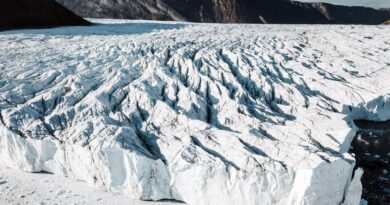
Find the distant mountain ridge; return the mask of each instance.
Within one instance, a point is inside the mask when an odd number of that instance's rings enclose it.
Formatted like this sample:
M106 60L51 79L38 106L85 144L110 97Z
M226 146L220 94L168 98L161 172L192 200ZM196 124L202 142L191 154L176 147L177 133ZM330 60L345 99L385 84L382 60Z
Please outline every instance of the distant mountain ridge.
M324 3L306 3L282 0L176 0L75 0L56 0L83 17L100 18L139 19L158 20L169 20L199 22L236 23L262 23L303 24L381 24L390 18L390 11L385 9L381 10L363 7L356 7L340 6Z
M0 30L22 28L33 28L50 27L57 26L80 25L84 25L88 24L88 22L67 9L63 6L57 2L53 0L9 0L5 1L1 1L0 6Z

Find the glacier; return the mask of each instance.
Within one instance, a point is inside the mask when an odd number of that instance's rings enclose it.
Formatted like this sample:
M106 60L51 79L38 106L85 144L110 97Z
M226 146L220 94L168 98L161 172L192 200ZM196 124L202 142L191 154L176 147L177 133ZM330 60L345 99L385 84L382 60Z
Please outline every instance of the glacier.
M347 153L357 129L352 120L361 119L380 121L390 120L390 27L382 26L296 25L204 24L146 21L104 20L90 19L97 25L86 27L68 27L37 30L14 30L0 33L0 166L16 168L28 172L48 172L84 181L93 186L136 199L149 200L170 199L192 204L359 204L362 190L360 180L363 170L355 168L355 158Z

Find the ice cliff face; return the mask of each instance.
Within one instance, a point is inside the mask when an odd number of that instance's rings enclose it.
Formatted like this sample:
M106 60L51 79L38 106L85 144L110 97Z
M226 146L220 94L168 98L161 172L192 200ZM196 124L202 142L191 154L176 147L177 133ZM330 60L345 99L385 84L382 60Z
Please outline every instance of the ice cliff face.
M351 119L368 117L365 112L381 120L390 119L390 113L379 111L389 106L390 44L389 28L384 26L373 27L329 26L279 26L152 23L148 22L117 22L103 21L103 23L123 23L88 27L6 32L0 33L0 165L15 167L31 172L44 171L73 177L110 191L145 200L174 199L194 204L358 204L361 192L360 170L353 181L354 158L347 153L356 129Z

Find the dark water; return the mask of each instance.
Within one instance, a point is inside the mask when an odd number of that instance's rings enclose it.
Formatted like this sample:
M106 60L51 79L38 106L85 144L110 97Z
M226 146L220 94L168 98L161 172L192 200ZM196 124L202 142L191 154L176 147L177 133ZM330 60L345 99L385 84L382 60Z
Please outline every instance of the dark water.
M357 161L357 167L362 167L364 171L362 179L363 189L363 194L362 198L368 201L368 205L390 205L390 121L381 123L366 121L355 121L355 123L360 129L353 141L350 153L354 153Z

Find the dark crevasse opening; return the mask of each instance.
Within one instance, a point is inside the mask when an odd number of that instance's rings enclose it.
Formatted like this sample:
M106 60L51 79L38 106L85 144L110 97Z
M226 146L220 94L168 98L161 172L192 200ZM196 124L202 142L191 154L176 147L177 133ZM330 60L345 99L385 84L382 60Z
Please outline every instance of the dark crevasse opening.
M350 153L354 154L356 159L356 167L362 167L364 171L362 178L363 191L362 198L367 201L369 205L390 205L390 121L384 122L377 122L360 120L356 120L355 123L359 128L359 129L352 143Z

